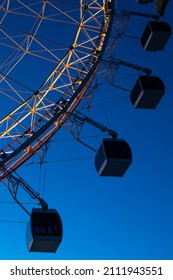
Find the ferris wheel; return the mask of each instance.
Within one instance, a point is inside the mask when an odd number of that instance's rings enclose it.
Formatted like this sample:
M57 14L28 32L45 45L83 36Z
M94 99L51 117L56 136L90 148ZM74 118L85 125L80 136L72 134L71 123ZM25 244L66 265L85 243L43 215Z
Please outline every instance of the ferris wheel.
M165 91L164 83L160 78L152 75L150 69L119 59L115 55L116 46L120 37L124 35L128 23L133 15L149 19L141 38L141 45L145 50L150 51L163 50L171 34L171 28L166 22L160 21L158 13L154 15L126 10L118 10L119 0L77 0L72 3L68 1L32 1L28 4L27 0L1 1L0 10L0 30L1 34L0 45L2 56L0 63L1 92L3 108L0 124L0 179L5 185L14 199L30 216L30 222L27 229L27 247L30 252L55 252L62 240L63 230L61 218L55 209L49 209L46 201L17 173L17 169L35 154L44 158L45 148L50 139L67 123L76 139L79 141L79 131L85 122L108 134L111 138L104 139L96 154L95 161L96 170L100 176L117 176L122 177L132 163L132 153L127 141L118 138L117 133L82 113L79 106L90 106L96 88L95 79L98 73L104 76L108 83L113 86L116 73L121 65L135 69L143 72L136 81L130 93L131 104L136 108L155 108L163 96ZM40 204L41 208L33 208L31 212L23 206L17 195L20 187ZM137 1L142 5L151 1ZM161 11L157 11L163 16L163 6ZM75 134L73 128L75 124L76 129Z

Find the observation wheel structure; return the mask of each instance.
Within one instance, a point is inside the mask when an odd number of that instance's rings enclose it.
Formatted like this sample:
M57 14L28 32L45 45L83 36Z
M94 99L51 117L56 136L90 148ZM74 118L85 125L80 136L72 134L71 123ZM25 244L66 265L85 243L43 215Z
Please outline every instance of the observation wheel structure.
M8 102L8 112L3 111L0 123L0 179L6 186L14 199L31 217L27 244L29 251L55 252L62 240L62 223L58 213L55 209L49 209L47 204L15 171L33 155L44 156L45 146L54 134L69 121L71 126L71 132L79 141L79 134L75 134L72 130L74 124L80 128L86 122L111 135L113 139L105 139L97 153L95 162L97 171L101 176L118 176L122 177L132 162L132 156L130 148L125 140L117 139L117 133L84 115L79 110L79 104L89 105L95 92L94 79L98 72L102 73L109 84L112 84L117 71L121 65L140 70L146 75L140 76L131 92L130 99L135 108L155 108L164 94L164 84L158 77L150 76L151 70L115 58L115 51L119 38L124 35L128 22L132 16L143 16L149 18L154 22L159 23L159 16L138 13L124 10L117 12L117 8L120 1L116 0L95 0L91 1L77 0L72 3L68 1L31 1L28 5L28 1L13 1L7 0L0 3L0 47L3 54L0 63L0 71L2 102ZM31 213L22 205L17 196L19 188L22 188L41 205L42 209L33 209ZM155 47L155 43L149 41L147 32L153 30L150 22L141 40L144 48ZM165 41L161 47L163 49L171 33L169 25L164 28L162 24ZM58 32L61 28L68 33L63 35L64 42L57 43ZM154 24L153 31L157 38L157 29ZM150 97L153 91L156 97ZM26 69L27 64L30 68Z

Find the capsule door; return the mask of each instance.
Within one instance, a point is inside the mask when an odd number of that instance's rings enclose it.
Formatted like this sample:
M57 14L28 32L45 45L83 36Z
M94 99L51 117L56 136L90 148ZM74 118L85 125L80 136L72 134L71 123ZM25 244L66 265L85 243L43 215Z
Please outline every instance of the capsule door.
M97 171L100 176L108 176L123 177L123 176L129 167L132 162L132 155L131 150L128 144L125 140L121 139L103 139L102 143L96 154L95 159L95 166Z
M46 210L34 208L32 209L30 220L27 226L26 235L26 241L29 253L30 252L50 252L55 253L59 246L62 240L62 236L63 232L62 223L61 219L56 209L50 209Z

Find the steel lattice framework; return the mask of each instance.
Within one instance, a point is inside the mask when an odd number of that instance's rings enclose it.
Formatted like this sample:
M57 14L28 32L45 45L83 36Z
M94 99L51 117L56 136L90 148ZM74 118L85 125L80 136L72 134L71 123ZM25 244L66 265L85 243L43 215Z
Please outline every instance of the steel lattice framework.
M96 76L101 74L111 85L119 67L118 63L112 67L103 61L108 58L114 57L114 53L118 41L124 34L130 18L127 14L117 12L117 7L119 0L76 0L75 3L56 1L35 1L28 4L27 0L18 0L14 1L6 0L0 7L0 48L3 55L0 59L0 88L1 96L7 97L9 105L13 104L11 111L0 120L0 140L1 144L0 157L0 179L7 187L15 201L29 214L30 213L22 204L18 198L18 188L22 188L44 208L48 207L47 203L16 173L16 169L36 153L42 161L48 141L62 126L66 127L78 141L91 148L80 140L79 136L86 119L85 117L81 117L75 112L80 102L89 107L97 87ZM49 35L56 33L49 30L53 28L64 28L65 24L67 32L66 38L68 42L59 43ZM26 69L26 65L30 65L30 60L35 59L40 65L36 66L36 77ZM27 86L26 80L32 78L37 80L37 71L39 71L35 91L32 86ZM104 130L108 129L94 121ZM47 63L42 65L42 61ZM110 131L115 135L117 133Z
M1 173L0 178L2 180L22 164L44 145L64 123L68 118L71 113L77 106L85 94L95 75L101 58L109 38L113 20L113 7L114 3L109 1L91 1L87 4L80 0L80 18L77 30L73 41L67 52L37 91L19 105L0 121L1 139L7 138L11 140L1 151ZM32 26L32 35L28 34L25 38L24 42L18 44L18 36L10 37L7 33L5 37L14 44L14 50L2 66L7 68L1 75L1 80L3 80L13 89L10 84L8 76L15 66L23 57L29 53L33 43L37 38L36 34L41 24L45 17L46 5L54 5L49 1L42 1L42 6L39 12L35 15L34 5L27 6L23 1L16 1L21 4L18 8L10 10L10 1L6 1L6 5L1 6L4 10L4 15L1 21L1 26L10 13L23 13L26 7L28 16L29 9L29 16L34 14L38 22ZM53 7L59 11L59 7ZM15 93L21 99L18 92ZM66 16L70 17L68 12ZM5 29L8 29L4 23Z

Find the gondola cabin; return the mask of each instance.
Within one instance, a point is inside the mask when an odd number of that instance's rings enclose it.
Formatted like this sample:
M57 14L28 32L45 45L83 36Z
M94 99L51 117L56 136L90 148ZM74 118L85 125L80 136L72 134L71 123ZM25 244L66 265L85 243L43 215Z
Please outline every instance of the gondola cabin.
M63 228L61 219L56 209L51 209L45 210L41 209L33 208L32 213L31 211L30 221L27 226L26 233L26 239L27 247L29 252L50 252L55 253L59 246L62 240Z
M165 12L165 10L169 1L170 0L155 0L155 5L157 12L161 15L159 16L163 16Z
M146 26L141 38L141 44L144 49L148 51L154 51L163 50L168 40L171 35L171 29L170 25L166 22L153 21L149 21Z
M96 154L95 159L95 166L97 171L100 176L108 176L123 177L123 176L131 164L132 162L132 155L131 150L129 146L125 140L121 139L103 139L102 143Z
M130 96L131 102L135 108L144 109L155 109L165 93L165 87L163 81L159 78L155 76L139 76L134 85L130 93Z

